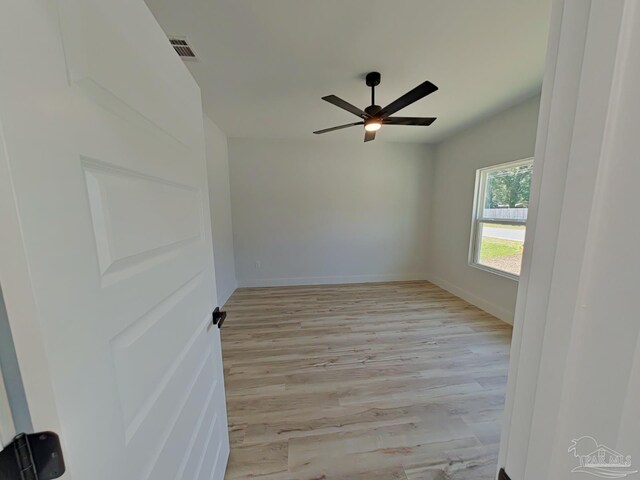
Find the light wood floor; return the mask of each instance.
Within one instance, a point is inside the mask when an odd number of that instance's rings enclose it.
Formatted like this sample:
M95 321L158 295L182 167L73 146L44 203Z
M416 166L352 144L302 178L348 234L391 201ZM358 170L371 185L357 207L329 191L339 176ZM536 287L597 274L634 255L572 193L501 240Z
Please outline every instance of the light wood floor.
M226 389L231 440L231 452L226 479L304 480L494 480L512 327L427 282L389 283L328 286L238 289L224 308L229 312L222 330Z

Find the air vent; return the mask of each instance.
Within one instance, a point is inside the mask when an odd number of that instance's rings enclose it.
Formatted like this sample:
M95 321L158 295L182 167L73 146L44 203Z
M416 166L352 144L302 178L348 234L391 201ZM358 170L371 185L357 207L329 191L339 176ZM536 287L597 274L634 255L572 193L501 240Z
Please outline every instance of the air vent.
M182 37L170 37L169 39L171 44L180 57L184 59L195 60L197 59L195 52L189 44L186 38Z

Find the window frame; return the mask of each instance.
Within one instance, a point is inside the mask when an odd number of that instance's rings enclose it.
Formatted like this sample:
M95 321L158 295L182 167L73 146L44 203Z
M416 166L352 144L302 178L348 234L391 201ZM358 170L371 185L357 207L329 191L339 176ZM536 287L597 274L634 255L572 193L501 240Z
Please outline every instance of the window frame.
M487 177L491 172L524 165L533 165L534 157L530 157L522 159L503 163L477 169L476 171L473 206L471 230L468 259L468 265L475 268L507 278L518 281L521 276L479 263L480 246L479 242L481 238L480 230L482 223L488 223L517 226L524 225L526 230L526 221L492 219L484 218L483 214L485 199L487 181Z

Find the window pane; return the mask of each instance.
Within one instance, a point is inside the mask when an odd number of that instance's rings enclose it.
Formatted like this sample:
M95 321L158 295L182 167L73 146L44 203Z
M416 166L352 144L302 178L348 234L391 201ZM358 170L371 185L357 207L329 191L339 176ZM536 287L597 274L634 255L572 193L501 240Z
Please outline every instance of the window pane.
M524 240L526 228L524 225L518 226L495 224L480 222L480 229L478 237L480 241L478 253L478 263L489 267L516 275L520 274L521 265Z
M532 163L491 171L486 174L482 217L486 219L492 219L526 221L528 213L528 206L530 194Z

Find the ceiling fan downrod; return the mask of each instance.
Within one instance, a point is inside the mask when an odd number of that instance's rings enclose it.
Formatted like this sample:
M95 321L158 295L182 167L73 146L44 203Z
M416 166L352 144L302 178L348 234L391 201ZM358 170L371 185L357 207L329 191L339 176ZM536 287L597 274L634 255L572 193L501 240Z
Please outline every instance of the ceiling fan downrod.
M377 106L375 102L375 87L379 85L381 81L381 74L378 72L369 72L365 78L367 86L371 87L371 105L365 109L365 113L366 112L374 117L381 109L381 107Z

